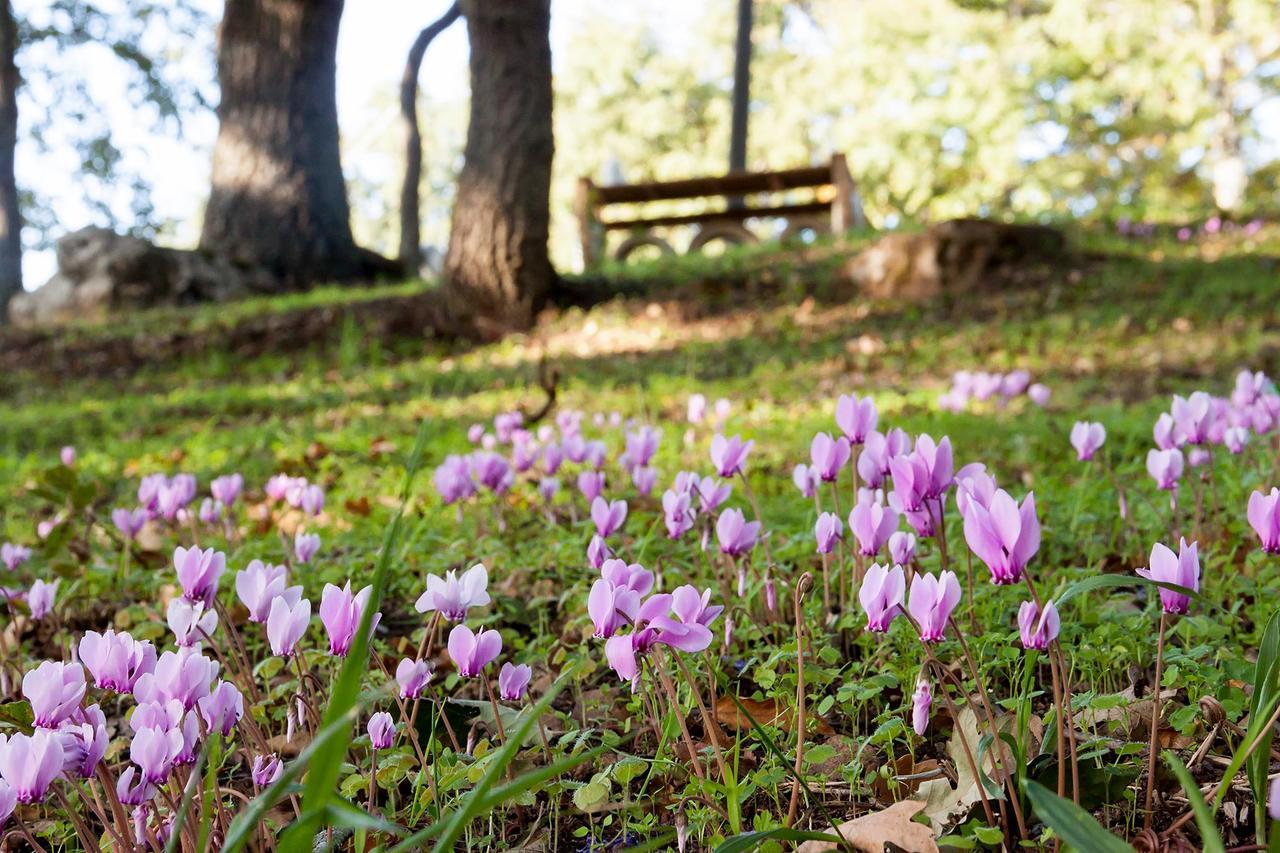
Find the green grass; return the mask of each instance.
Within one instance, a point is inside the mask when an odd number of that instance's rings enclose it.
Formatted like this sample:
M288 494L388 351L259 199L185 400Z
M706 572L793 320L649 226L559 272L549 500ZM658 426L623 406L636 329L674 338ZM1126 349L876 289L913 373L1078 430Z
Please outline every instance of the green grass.
M826 243L795 254L758 246L713 259L678 259L624 271L662 297L622 300L549 318L532 334L469 350L409 339L370 341L355 322L339 323L331 337L299 352L245 359L232 352L146 367L127 377L13 380L0 428L0 479L11 498L2 504L7 539L32 543L37 513L48 507L38 488L62 445L74 444L98 514L132 502L139 475L190 470L202 481L235 469L256 489L276 470L303 474L326 485L331 516L321 561L298 577L316 602L322 583L371 577L397 499L413 437L425 422L424 466L468 449L466 428L513 407L540 404L536 370L543 354L562 371L559 406L636 417L663 426L657 495L680 469L706 470L706 431L684 443L683 411L691 392L733 401L727 431L757 440L749 467L784 583L819 567L812 546L813 506L797 496L788 476L816 429L830 430L835 396L853 391L874 395L884 424L952 438L958 465L981 459L1014 495L1035 490L1045 537L1032 571L1049 594L1104 568L1124 573L1143 564L1151 542L1168 539L1168 509L1142 467L1152 423L1172 394L1204 389L1224 396L1243 367L1280 375L1280 325L1273 244L1225 247L1208 260L1203 247L1131 243L1084 233L1084 248L1109 253L1041 290L980 296L950 307L832 301L827 286L848 249ZM533 663L539 675L572 672L551 746L559 759L604 745L610 754L580 773L521 791L521 810L484 818L463 798L479 778L497 782L484 756L441 758L441 794L471 823L449 828L475 849L495 848L506 820L536 824L567 845L652 834L683 812L696 850L733 834L722 816L726 791L688 780L672 757L678 729L658 755L623 742L642 727L642 706L610 674L583 607L594 574L584 564L587 523L553 526L527 504L528 488L502 504L503 531L486 502L456 517L419 477L390 564L381 643L393 666L422 620L411 608L428 573L485 562L495 600L480 619L503 632L505 657ZM1226 510L1214 538L1204 544L1206 605L1175 624L1164 685L1178 690L1171 724L1188 739L1204 737L1199 698L1213 696L1239 722L1249 706L1250 658L1275 603L1276 563L1263 559L1244 523L1244 500L1275 475L1267 447L1255 446L1245 458L1220 460L1217 499ZM889 757L942 755L945 736L911 739L901 721L920 663L910 635L898 629L887 638L818 642L806 668L809 707L832 720L838 736L815 736L806 778L838 784L826 808L844 819L850 801L866 802ZM1079 708L1106 709L1151 668L1153 623L1144 591L1082 594L1063 609L1064 641ZM66 607L162 633L151 597L163 578L136 572L126 591L108 582L116 552L102 537L90 537L87 554L40 550L24 572L63 574ZM735 608L734 655L716 661L717 692L793 705L796 641L783 625L759 622ZM74 339L137 335L177 323L192 331L224 330L253 316L418 292L412 283L366 290L327 290L186 312L158 311L65 332ZM1050 406L944 413L935 404L956 369L1026 369L1054 391ZM1014 615L1022 593L982 585L973 618L987 629L970 640L997 701L1023 682ZM790 795L787 767L749 731L741 734L744 831L779 827ZM667 586L711 581L695 546L644 533L660 511L653 499L633 501L629 553L650 568L661 558ZM1117 831L1134 821L1126 770L1139 756L1108 741L1084 747L1095 813ZM1109 431L1105 453L1129 499L1131 530L1116 519L1115 492L1098 467L1076 462L1066 437L1074 420L1101 420ZM742 279L785 282L767 296L736 304L731 291L714 313L682 315L672 287ZM229 565L280 557L278 538L260 534L229 550ZM574 793L594 783L612 809L576 809ZM361 790L357 767L343 765L338 789L356 800ZM801 827L827 830L819 804L804 798ZM1055 769L1042 755L1028 773L1052 789ZM620 781L609 769L634 757L644 768ZM981 810L953 833L980 839ZM451 674L441 685L445 693L467 690ZM789 756L794 740L781 734L778 745ZM1032 704L1046 715L1043 691Z

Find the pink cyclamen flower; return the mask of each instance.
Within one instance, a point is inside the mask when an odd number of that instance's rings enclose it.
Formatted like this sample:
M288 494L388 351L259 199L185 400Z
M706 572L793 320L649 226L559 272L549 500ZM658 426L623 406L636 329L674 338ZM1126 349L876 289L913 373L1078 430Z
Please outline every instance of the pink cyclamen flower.
M17 792L6 782L0 777L0 829L2 829L16 807L17 801ZM4 741L4 736L0 736L0 741Z
M124 508L117 508L112 511L111 517L114 524L126 540L132 540L136 538L148 519L148 512L142 508L131 510Z
M302 586L286 587L287 579L287 567L268 564L256 559L249 562L248 567L236 573L235 582L235 589L240 600L249 611L249 621L259 624L265 622L269 614L272 600L282 596L291 607L301 600Z
M540 478L537 487L539 495L546 503L550 504L562 486L559 479L553 476L545 476Z
M69 467L73 466L76 460L76 449L71 445L61 447L60 454L60 460L64 466Z
M591 516L598 535L603 538L607 538L621 528L625 522L628 511L628 506L626 500L617 500L610 502L599 496L592 501L591 508Z
M1202 444L1207 441L1213 418L1212 398L1205 392L1198 390L1185 399L1179 396L1174 396L1171 411L1172 418L1178 429L1190 444Z
M878 503L868 503L860 502L851 510L849 518L849 529L859 542L861 555L875 556L887 542L898 526L899 516L892 508L885 507Z
M154 670L157 659L156 650L150 642L134 640L128 633L118 633L109 628L105 633L87 632L81 639L78 646L79 659L92 676L96 687L123 694L132 692L138 679Z
M993 583L998 585L1014 583L1020 580L1025 567L1038 550L1040 543L1040 529L1035 507L1034 494L1029 492L1020 507L1004 490L996 490L989 508L985 508L975 501L968 504L964 522L965 539L971 549L990 569Z
M426 661L403 658L397 666L395 676L400 689L400 696L404 699L416 699L421 696L432 676L432 671L430 666Z
M29 804L42 801L53 782L62 773L65 761L62 739L58 733L38 729L30 736L19 733L6 738L0 734L0 776L13 791L18 802Z
M722 435L717 435L712 438L710 446L710 459L720 477L730 477L738 473L742 472L746 459L754 445L754 441L750 440L745 442L737 435L727 439Z
M629 589L642 596L646 595L652 590L654 583L654 574L637 563L628 564L621 559L611 558L604 561L600 569L601 577L615 587Z
M831 552L835 545L843 536L843 526L839 517L833 513L825 512L819 516L815 525L815 536L817 543L817 553L822 554L827 554Z
M260 789L268 787L279 779L283 774L284 766L276 753L265 755L258 755L254 757L251 773L252 781L255 787Z
M1170 450L1181 446L1186 442L1186 438L1179 428L1170 414L1162 413L1157 419L1153 427L1153 440L1159 450Z
M513 665L508 661L503 666L500 672L498 681L499 687L499 697L505 701L515 702L523 699L531 679L532 672L531 667L526 664Z
M32 552L30 548L22 545L11 543L4 543L0 548L0 560L8 570L13 571L29 560Z
M109 743L105 717L98 705L94 704L84 709L77 717L67 721L57 731L61 738L64 755L64 774L76 774L82 779L92 778L99 763L104 756Z
M606 639L614 635L621 628L636 621L641 602L641 594L629 588L616 586L603 578L594 582L588 598L588 612L594 627L593 636L599 639Z
M592 503L602 495L605 484L605 472L588 470L580 472L577 478L577 485L580 492L588 502Z
M650 650L656 641L658 633L654 628L644 627L627 634L616 635L606 641L605 648L606 658L610 666L622 681L630 682L634 691L639 676L640 664L644 655ZM670 596L654 596L650 601L661 598L668 606ZM648 600L644 606L650 605Z
M1090 461L1103 444L1106 436L1105 429L1101 423L1080 421L1074 424L1070 434L1070 442L1076 451L1078 461Z
M342 589L332 584L325 584L319 609L319 616L329 638L331 655L345 657L361 623L364 611L372 592L372 585L367 585L353 596L349 580ZM372 636L381 616L379 612L373 614L368 635Z
M1049 388L1043 384L1039 383L1033 383L1027 390L1027 397L1037 406L1043 408L1048 404L1051 396L1051 392Z
M1232 455L1238 455L1242 453L1248 444L1249 438L1249 430L1243 426L1233 426L1226 429L1223 434L1223 444Z
M944 436L939 442L935 442L928 434L922 434L917 438L912 457L922 463L917 466L917 471L922 467L927 473L927 479L923 489L925 498L933 499L939 497L950 488L953 482L953 474L954 468L952 446L949 437Z
M889 460L890 471L893 478L893 493L904 512L923 512L930 487L930 475L924 460L914 454L896 456Z
M207 606L212 607L217 591L218 582L225 568L225 555L211 548L202 551L196 547L188 549L180 546L175 549L173 560L179 583L182 588L184 597L191 601L201 601Z
M986 472L983 463L972 463L960 469L956 475L956 502L957 508L962 516L968 514L968 503L975 501L985 508L989 508L997 488L996 480Z
M587 442L585 450L584 462L593 469L598 470L603 467L608 457L608 449L603 441L593 441Z
M394 721L388 712L377 712L370 717L367 727L367 732L370 738L371 747L375 750L388 748L393 744L396 728Z
M140 677L135 685L134 693L139 702L164 702L177 699L186 711L195 707L199 699L209 695L213 680L217 677L220 667L219 663L203 655L196 648L179 648L176 652L167 651L159 655L154 671Z
M1280 821L1280 777L1272 780L1269 791L1268 804L1268 816L1273 820Z
M728 499L732 492L732 485L710 476L698 478L694 478L691 482L691 490L699 497L699 511L705 513L713 513Z
M141 729L135 733L130 748L130 758L139 767L146 782L155 785L160 785L165 782L185 746L183 734L180 729L149 728Z
M702 422L705 418L707 407L707 400L704 394L698 393L694 393L688 398L686 408L686 419L691 424L697 424Z
M141 776L137 767L130 765L121 772L116 785L116 794L121 804L128 806L139 806L149 801L155 794L155 788ZM134 782L135 776L139 777L136 786Z
M921 640L928 642L937 642L943 638L948 620L961 597L960 583L953 571L943 571L940 575L918 574L912 579L908 601L908 611L919 626Z
M598 536L592 536L587 549L587 554L588 564L594 569L599 569L603 565L605 561L613 557L613 553L603 538Z
M625 449L624 454L628 467L643 467L648 465L657 451L661 438L661 431L649 426L642 426L636 430L627 434L625 440Z
M211 636L216 629L218 618L217 611L205 608L204 602L191 602L179 597L171 600L166 613L166 621L179 646L188 647L199 643Z
M58 588L61 580L56 580L50 583L37 579L32 585L28 593L27 601L31 616L33 620L41 620L51 612L54 605Z
M723 612L723 606L710 604L711 589L700 592L693 585L683 585L672 592L670 602L670 614L655 615L648 623L659 632L655 641L686 652L697 652L706 649L713 638L708 626Z
M820 479L826 482L835 481L851 457L851 447L848 439L842 436L838 439L833 439L829 433L820 432L813 437L810 448L812 468Z
M238 473L233 473L215 478L210 484L210 492L213 498L225 506L231 507L242 493L244 480L242 475Z
M912 696L912 727L916 734L922 737L927 730L932 702L932 694L931 687L928 681L921 677L918 681Z
M224 680L218 682L216 687L206 696L199 700L198 709L209 731L218 731L224 736L228 736L244 714L243 698L239 690L230 682Z
M45 661L24 675L22 681L22 693L31 705L35 728L55 729L64 721L73 716L78 709L86 691L84 670L80 664L55 661Z
M497 630L482 630L477 634L464 624L458 624L451 630L447 643L448 652L456 667L459 675L465 678L474 677L480 674L486 666L498 656L502 649L502 638Z
M1161 450L1153 449L1148 452L1146 463L1147 470L1156 482L1159 489L1169 491L1175 490L1184 469L1184 458L1182 452L1176 448Z
M311 616L311 604L307 599L301 599L291 605L284 597L277 597L272 601L266 622L266 630L269 644L274 654L287 657L293 654L299 641L305 633Z
M816 474L810 467L803 464L798 464L793 470L792 478L793 482L805 498L813 498L817 492L818 486L818 478Z
M851 444L860 445L864 443L868 434L874 430L878 421L878 413L873 400L869 397L860 398L856 395L841 395L837 400L835 416L836 423Z
M308 563L320 548L321 540L319 534L309 534L300 529L295 533L294 550L295 560L300 564Z
M694 526L695 514L691 504L691 497L688 492L678 492L668 489L663 495L662 502L664 514L664 522L670 539L679 539Z
M1280 488L1273 488L1268 495L1256 490L1251 494L1247 508L1248 521L1261 540L1263 550L1270 554L1280 554Z
M451 569L443 579L433 574L427 575L427 590L416 600L415 609L420 613L438 611L445 620L456 621L463 619L470 607L489 605L491 599L487 591L487 568L478 562L459 577Z
M868 630L878 633L887 631L891 623L901 610L906 587L904 571L900 565L889 567L873 564L866 572L859 591L859 601L868 619Z
M200 505L198 513L198 517L201 523L207 525L211 526L215 524L222 518L224 507L221 503L209 498L205 498Z
M913 534L902 531L897 531L890 535L887 545L892 562L898 565L909 565L914 558L916 547L916 538Z
M1048 599L1042 612L1034 601L1023 601L1018 613L1018 622L1021 640L1026 650L1044 650L1057 638L1060 628L1060 619L1053 601Z
M1163 543L1155 543L1149 556L1149 567L1137 570L1137 574L1155 581L1172 584L1199 592L1200 570L1197 543L1188 543L1182 538L1177 556ZM1190 596L1184 592L1160 587L1160 597L1164 612L1171 614L1185 614L1189 611Z
M478 484L496 494L501 494L508 490L514 481L514 473L506 458L497 453L489 451L476 451L471 456L470 469Z
M325 492L321 486L314 484L310 484L303 490L300 502L300 506L304 513L310 516L316 516L320 514L324 507L325 503Z
M476 491L476 484L472 478L471 467L466 457L452 453L433 472L433 484L446 505L448 505L472 496Z
M651 494L657 482L657 470L650 466L640 466L631 468L632 482L639 494L647 496Z
M746 522L743 512L735 508L730 508L721 513L716 524L716 532L721 552L734 556L748 552L755 546L762 524L758 521Z

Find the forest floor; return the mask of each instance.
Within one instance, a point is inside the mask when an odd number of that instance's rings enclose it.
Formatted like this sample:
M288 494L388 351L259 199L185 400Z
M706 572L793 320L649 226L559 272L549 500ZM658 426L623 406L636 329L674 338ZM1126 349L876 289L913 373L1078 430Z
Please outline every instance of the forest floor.
M708 427L685 422L690 395L730 401L723 431L755 440L748 474L784 578L822 570L813 549L813 504L799 497L790 477L816 430L831 431L835 397L852 392L874 396L882 425L950 438L960 464L980 459L1016 497L1034 489L1044 534L1034 571L1050 591L1098 571L1126 573L1144 565L1153 541L1169 541L1168 501L1144 470L1154 421L1176 395L1200 389L1225 397L1242 368L1280 376L1280 233L1184 244L1079 234L1090 261L1034 288L983 295L948 306L850 300L829 285L846 249L755 249L605 272L630 294L592 307L549 312L532 333L478 348L406 335L405 309L427 289L422 283L312 293L187 311L164 310L42 334L26 355L5 349L0 449L4 534L32 544L60 447L73 445L98 518L131 501L139 476L155 471L194 473L201 484L234 469L255 489L279 471L302 475L327 490L323 560L299 572L313 597L322 583L368 573L396 505L414 435L427 423L426 467L469 449L468 428L516 408L541 406L540 365L558 369L557 408L605 416L594 432L620 450L622 432L608 425L610 413L663 428L654 497L633 495L627 554L693 579L697 546L662 544L659 497L679 469L705 470ZM572 750L638 711L593 640L584 605L594 574L582 561L590 531L569 473L562 508L540 512L532 486L468 508L461 522L420 477L382 611L382 650L393 668L422 619L412 609L426 575L485 562L494 599L485 622L501 627L511 655L534 665L535 693L561 672L576 671L571 698L558 702L556 750ZM811 735L802 825L816 829L886 804L921 784L896 780L955 757L945 718L920 742L900 724L920 663L908 636L899 631L878 650L866 634L847 639L843 622L806 669ZM1221 458L1204 552L1207 605L1179 621L1165 663L1166 745L1192 751L1214 727L1200 707L1208 696L1243 726L1259 633L1275 606L1276 561L1263 558L1243 517L1249 491L1272 486L1274 452L1260 438L1255 458ZM594 849L657 832L680 812L699 851L737 832L779 826L793 785L783 762L745 729L735 740L736 783L696 789L666 764L643 778L609 768L656 752L626 740L610 760L576 772L551 810L518 810L513 820L546 849ZM1142 590L1080 597L1063 611L1063 637L1077 710L1090 716L1083 754L1086 806L1115 832L1134 837L1140 824L1142 709L1151 682L1153 618ZM147 602L158 580L111 586L111 546L86 531L81 548L37 550L32 566L64 578L65 630L106 618L135 626L163 621ZM752 626L749 609L734 617L743 639L715 665L716 693L788 716L795 700L795 638L772 616ZM993 698L1012 711L1023 675L1012 617L1018 598L984 582L964 619L988 626L971 638ZM1017 370L1053 392L1043 409L1022 398L950 413L937 405L956 372ZM1077 419L1106 424L1105 463L1078 463L1067 436ZM949 838L962 847L992 843L975 798ZM1253 840L1239 784L1230 793L1239 810L1218 817L1228 846ZM497 819L468 831L474 849L513 849ZM270 520L228 562L268 555ZM1167 828L1186 806L1171 781L1156 829ZM57 653L56 639L35 633L23 639L30 655ZM1028 759L1031 772L1053 787L1054 761ZM714 713L731 728L738 712L721 702ZM1127 519L1117 518L1117 483L1129 498ZM1195 772L1212 781L1215 764L1203 758ZM160 567L168 561L157 547L143 561ZM1045 686L1029 706L1045 716ZM1205 750L1210 759L1231 751L1220 741ZM451 679L441 688L462 695L470 688ZM99 580L84 573L99 562L109 569ZM691 709L695 737L711 737ZM1198 844L1194 822L1177 831Z

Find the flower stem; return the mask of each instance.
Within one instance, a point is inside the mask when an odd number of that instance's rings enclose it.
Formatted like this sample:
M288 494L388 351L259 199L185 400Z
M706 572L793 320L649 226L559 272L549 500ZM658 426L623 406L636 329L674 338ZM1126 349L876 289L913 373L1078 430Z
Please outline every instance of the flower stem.
M1151 733L1148 766L1147 789L1145 803L1144 829L1149 829L1152 824L1156 765L1158 740L1161 681L1163 672L1163 657L1166 623L1166 614L1162 609L1159 622L1158 639L1152 699Z

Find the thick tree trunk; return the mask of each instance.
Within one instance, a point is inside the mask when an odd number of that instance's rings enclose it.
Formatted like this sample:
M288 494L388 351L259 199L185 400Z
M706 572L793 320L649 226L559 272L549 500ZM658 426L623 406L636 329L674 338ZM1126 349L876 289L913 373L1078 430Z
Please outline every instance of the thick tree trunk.
M554 278L548 255L549 191L553 150L551 60L549 37L550 0L463 0L470 42L471 107L464 165L460 176L445 267L447 304L467 333L487 337L529 327Z
M15 175L15 156L18 115L16 97L19 81L15 60L17 45L16 25L9 0L0 0L0 320L6 316L8 303L11 297L22 290L21 253L21 219Z
M227 0L219 36L217 58L221 100L218 110L220 127L213 157L212 185L201 237L201 248L271 271L288 287L303 287L316 282L360 278L369 274L369 256L356 247L350 226L350 213L340 159L336 98L336 47L344 0Z
M431 42L458 19L461 13L459 4L455 1L439 19L421 31L410 49L400 85L400 108L405 140L405 170L402 183L400 210L400 235L398 261L407 276L416 274L420 261L420 226L419 195L422 167L422 141L417 112L418 78L424 55Z

